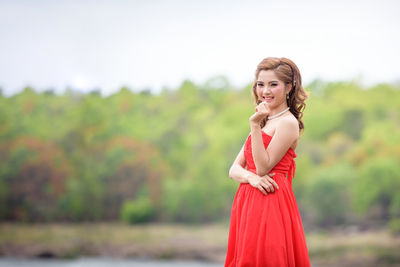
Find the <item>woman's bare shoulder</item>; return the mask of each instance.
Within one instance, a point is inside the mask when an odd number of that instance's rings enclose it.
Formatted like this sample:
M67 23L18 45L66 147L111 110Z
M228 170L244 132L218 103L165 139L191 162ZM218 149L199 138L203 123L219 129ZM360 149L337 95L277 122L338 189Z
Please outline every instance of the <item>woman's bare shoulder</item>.
M277 126L280 130L284 131L288 131L293 132L298 134L300 129L299 128L299 124L297 118L292 114L282 117Z

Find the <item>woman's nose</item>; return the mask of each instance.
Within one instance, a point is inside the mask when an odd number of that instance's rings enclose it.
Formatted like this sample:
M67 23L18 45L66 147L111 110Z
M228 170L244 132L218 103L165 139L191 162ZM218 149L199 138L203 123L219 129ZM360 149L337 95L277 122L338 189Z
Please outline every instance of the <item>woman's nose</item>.
M270 92L269 88L267 87L269 86L265 86L263 89L263 93L266 94Z

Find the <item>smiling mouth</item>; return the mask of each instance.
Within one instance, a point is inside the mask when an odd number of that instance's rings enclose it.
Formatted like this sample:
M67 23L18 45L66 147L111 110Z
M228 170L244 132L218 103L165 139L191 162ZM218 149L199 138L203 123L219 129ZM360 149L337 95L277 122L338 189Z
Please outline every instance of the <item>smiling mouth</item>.
M264 96L262 97L263 101L269 102L273 100L274 97L270 96L266 96L268 97Z

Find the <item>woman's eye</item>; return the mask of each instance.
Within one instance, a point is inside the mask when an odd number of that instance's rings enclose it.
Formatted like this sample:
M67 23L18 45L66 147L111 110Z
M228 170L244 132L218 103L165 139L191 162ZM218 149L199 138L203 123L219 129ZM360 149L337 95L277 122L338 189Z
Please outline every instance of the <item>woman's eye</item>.
M272 84L272 86L276 86L278 84Z
M257 86L262 86L264 84L259 84L261 83L257 84Z

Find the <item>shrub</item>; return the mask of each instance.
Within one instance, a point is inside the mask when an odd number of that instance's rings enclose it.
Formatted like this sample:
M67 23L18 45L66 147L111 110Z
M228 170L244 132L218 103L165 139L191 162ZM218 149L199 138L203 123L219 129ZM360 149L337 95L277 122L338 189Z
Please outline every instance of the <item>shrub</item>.
M320 226L325 227L331 226L339 224L344 224L348 222L348 215L350 211L348 207L350 202L349 189L349 185L354 178L354 172L353 167L347 164L339 163L326 169L319 173L315 174L306 188L305 199L308 209L311 213L313 223Z
M391 234L396 235L400 235L400 219L397 218L395 219L390 220L389 225L389 229L391 233Z
M134 200L126 201L123 205L120 212L122 220L130 224L141 223L149 222L150 221L155 217L156 213L156 211L151 202L147 197L141 197L140 199Z

